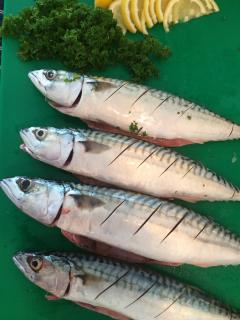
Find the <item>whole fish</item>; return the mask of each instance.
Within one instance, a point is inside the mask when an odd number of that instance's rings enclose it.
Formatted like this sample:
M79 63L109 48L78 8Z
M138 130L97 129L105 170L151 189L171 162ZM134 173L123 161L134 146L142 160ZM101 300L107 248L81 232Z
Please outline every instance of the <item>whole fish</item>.
M123 263L117 261L91 255L63 253L30 253L20 252L14 256L13 260L19 269L29 280L58 298L73 301L98 312L106 314L116 319L127 320L150 320L154 319L173 320L240 320L240 315L226 308L219 302L208 297L197 289L186 285L159 273L149 271L136 266Z
M177 198L192 202L196 201L205 200L214 201L219 200L240 201L240 194L239 190L211 171L205 168L200 164L181 155L171 150L131 138L123 136L95 131L87 130L80 130L33 127L21 130L20 134L24 142L21 148L35 158L47 163L71 172L77 175L87 176L119 187L164 198Z
M24 177L15 177L2 180L1 187L8 196L17 206L31 217L48 226L56 226L65 231L65 235L72 241L78 245L83 245L98 253L111 255L123 259L127 259L136 262L153 262L152 260L165 264L180 264L184 263L207 267L219 265L240 264L240 238L227 230L206 218L192 211L172 203L148 196L125 191L80 184L59 183L40 179L31 179ZM95 240L96 247L92 246L86 239ZM107 248L102 244L108 244Z
M209 141L231 140L240 138L240 126L229 121L195 104L168 93L143 86L122 81L108 78L82 76L72 72L49 70L37 70L29 73L29 77L33 83L43 94L48 99L51 106L63 113L80 118L86 122L93 128L116 133L120 133L165 146L177 146L194 143L203 143Z

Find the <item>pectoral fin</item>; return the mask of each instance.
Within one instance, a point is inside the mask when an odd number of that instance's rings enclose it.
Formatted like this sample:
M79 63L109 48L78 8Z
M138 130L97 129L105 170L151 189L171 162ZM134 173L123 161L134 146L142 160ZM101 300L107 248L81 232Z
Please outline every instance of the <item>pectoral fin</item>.
M96 154L99 154L108 150L109 148L110 147L104 144L89 140L88 140L84 142L81 142L81 144L83 144L85 148L85 152Z
M107 90L117 88L117 86L109 81L105 80L106 81L99 79L95 80L91 80L91 84L93 85L93 90L96 92L98 92Z
M105 203L101 200L96 197L93 196L83 195L76 193L69 193L69 197L70 195L74 200L78 208L83 209L95 209L95 208L103 206Z

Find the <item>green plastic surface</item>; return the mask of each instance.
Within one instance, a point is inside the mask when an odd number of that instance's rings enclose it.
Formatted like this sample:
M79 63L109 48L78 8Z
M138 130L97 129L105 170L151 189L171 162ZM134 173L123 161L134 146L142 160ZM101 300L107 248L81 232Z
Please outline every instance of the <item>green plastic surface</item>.
M170 46L173 54L168 60L158 63L161 71L160 79L149 80L148 84L154 87L163 89L207 106L213 111L240 124L240 4L239 0L226 1L218 0L221 13L198 19L186 24L177 25L167 35L159 25L151 30L151 34ZM65 301L49 302L44 297L44 291L32 284L17 270L12 262L12 255L19 250L78 250L62 237L58 229L47 228L23 214L0 192L0 306L0 318L11 320L18 319L31 320L56 319L60 320L95 319L105 319L105 317L85 310L70 302ZM48 106L43 97L33 86L26 76L28 71L40 68L58 68L60 64L54 61L42 61L26 63L21 62L17 56L18 42L4 38L3 47L0 121L1 139L0 178L18 175L70 181L75 180L71 175L35 160L19 150L20 138L18 133L20 128L31 126L83 127L79 120L62 115ZM234 307L240 309L240 267L221 267L206 269L188 266L182 266L177 268L163 267L157 268L202 289ZM232 141L189 146L177 150L188 156L201 161L208 166L240 187L240 141ZM240 203L211 203L204 202L196 204L183 204L209 216L240 235ZM21 9L32 4L34 0L5 0L5 14L15 14ZM99 75L127 79L127 74L123 69L114 67Z

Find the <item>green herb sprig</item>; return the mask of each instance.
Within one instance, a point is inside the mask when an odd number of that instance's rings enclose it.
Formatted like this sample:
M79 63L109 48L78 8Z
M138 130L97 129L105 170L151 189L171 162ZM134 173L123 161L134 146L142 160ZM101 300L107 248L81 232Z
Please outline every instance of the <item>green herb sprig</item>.
M133 121L129 126L129 132L136 134L140 136L147 137L148 135L146 131L142 131L142 126L140 129L137 122L135 121Z
M60 61L68 68L81 73L89 73L92 69L102 70L109 66L123 64L129 71L133 80L137 82L143 81L150 77L158 75L158 70L152 58L163 58L169 56L169 49L163 46L155 39L148 36L140 41L129 40L122 32L113 18L111 11L100 8L93 8L81 3L76 0L36 0L34 5L21 11L17 16L8 16L4 18L1 32L2 36L18 38L20 44L19 49L19 55L21 59L26 60L55 59Z

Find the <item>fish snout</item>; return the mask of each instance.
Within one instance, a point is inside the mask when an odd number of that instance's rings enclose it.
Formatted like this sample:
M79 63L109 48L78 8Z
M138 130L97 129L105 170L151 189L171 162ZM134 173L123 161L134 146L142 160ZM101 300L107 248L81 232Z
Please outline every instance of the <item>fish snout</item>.
M20 149L32 155L32 149L36 148L39 143L34 135L33 130L33 128L25 128L20 130L20 136L23 141L23 144L20 145Z
M20 189L18 185L18 181L19 177L16 177L12 178L6 178L0 181L0 186L3 191L7 196L16 206L21 207L23 199L23 193Z
M42 69L37 71L32 71L28 73L28 76L31 81L36 88L44 95L46 95L46 88L44 84L44 77ZM47 83L46 79L45 80Z
M16 266L24 273L25 273L25 269L24 267L25 263L25 259L23 259L24 255L24 253L23 252L20 252L16 253L13 257L13 261Z
M25 140L29 132L29 129L27 128L23 128L25 129L21 129L20 132L20 136L25 143Z
M35 274L31 269L28 262L31 259L35 256L34 254L22 252L20 251L13 256L13 261L16 266L30 281L35 282Z

